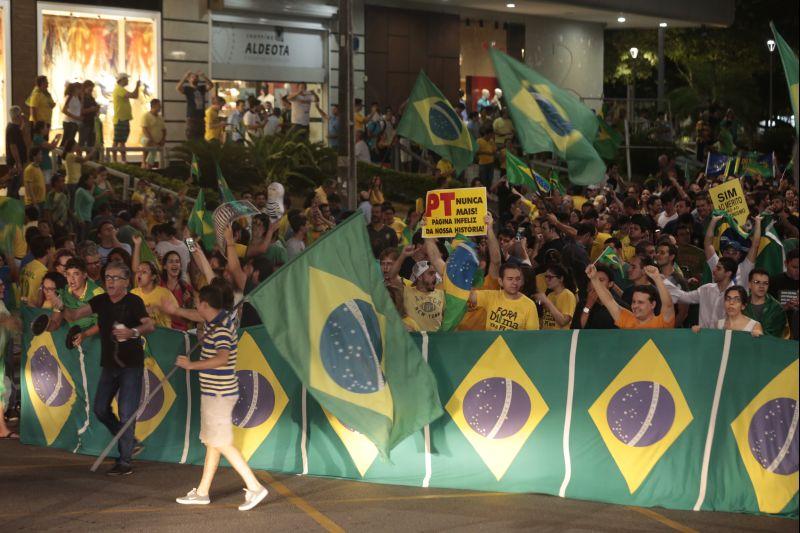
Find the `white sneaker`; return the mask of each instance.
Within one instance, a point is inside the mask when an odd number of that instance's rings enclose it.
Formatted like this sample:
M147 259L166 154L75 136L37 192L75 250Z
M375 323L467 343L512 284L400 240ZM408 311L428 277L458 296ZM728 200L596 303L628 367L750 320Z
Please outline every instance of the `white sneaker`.
M237 508L241 511L245 511L249 510L253 508L261 502L268 494L268 490L263 486L260 491L251 491L247 489L244 489L246 493L245 502Z
M193 488L186 496L176 498L176 502L180 504L189 505L206 505L210 504L210 498L208 495L204 496L200 496L197 492L197 488Z

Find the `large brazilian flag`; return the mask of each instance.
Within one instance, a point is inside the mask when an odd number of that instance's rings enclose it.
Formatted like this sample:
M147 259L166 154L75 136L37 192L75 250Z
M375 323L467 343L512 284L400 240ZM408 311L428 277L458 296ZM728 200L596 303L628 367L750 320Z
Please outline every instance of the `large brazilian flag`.
M431 150L452 163L457 173L461 172L473 161L477 148L477 144L456 112L441 92L421 70L409 97L408 105L398 126L397 133Z
M791 103L795 118L795 129L797 134L799 125L798 121L798 94L799 69L798 57L789 45L778 32L773 23L769 23L776 41L778 49L784 69L788 85Z
M363 214L358 214L351 217L269 278L249 294L248 300L259 313L273 343L322 407L345 426L364 434L384 456L399 442L442 414L434 376L404 326L384 285L381 272L363 259L371 255Z
M570 180L579 185L597 184L604 176L606 167L593 145L598 132L598 122L595 114L572 94L558 87L535 71L524 64L493 48L490 53L500 85L505 95L516 132L526 153L552 152L567 161Z

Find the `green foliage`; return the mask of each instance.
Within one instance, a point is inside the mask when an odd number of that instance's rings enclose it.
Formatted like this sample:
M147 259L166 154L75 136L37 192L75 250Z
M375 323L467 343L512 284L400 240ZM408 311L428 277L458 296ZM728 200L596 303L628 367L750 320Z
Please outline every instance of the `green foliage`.
M402 172L358 161L358 185L360 190L367 190L374 176L380 176L385 197L389 200L412 204L419 198L425 198L426 192L437 188L437 181L430 175ZM447 185L458 186L463 186L463 184L457 183Z
M264 189L268 183L276 181L288 186L290 190L299 191L318 184L326 178L336 174L336 152L320 143L310 143L301 139L301 133L296 130L269 136L262 136L244 144L197 141L186 141L173 150L173 155L185 163L187 177L193 153L198 157L202 185L210 189L216 189L216 176L215 163L219 164L221 170L231 188L237 193L247 189Z

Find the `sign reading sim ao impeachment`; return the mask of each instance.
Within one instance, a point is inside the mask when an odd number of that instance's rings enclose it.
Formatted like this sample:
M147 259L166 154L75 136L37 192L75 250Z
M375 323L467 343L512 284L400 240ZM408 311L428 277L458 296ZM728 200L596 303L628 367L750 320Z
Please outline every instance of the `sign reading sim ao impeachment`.
M458 234L469 236L486 235L486 226L484 219L487 212L485 187L437 190L427 192L425 212L426 222L424 227L423 236L427 238L452 237Z
M724 183L711 188L709 191L714 209L723 210L730 214L742 228L747 221L749 210L745 196L739 179L732 179Z

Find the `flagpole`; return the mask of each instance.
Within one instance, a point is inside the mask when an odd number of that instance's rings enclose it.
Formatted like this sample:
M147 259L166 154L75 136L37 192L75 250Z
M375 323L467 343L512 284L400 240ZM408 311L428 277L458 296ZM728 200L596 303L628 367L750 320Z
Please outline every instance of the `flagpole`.
M625 136L626 150L626 156L627 172L628 182L631 182L632 178L631 162L630 141L629 121L627 116L624 123Z

